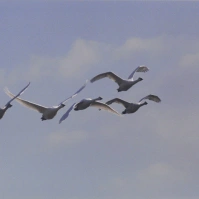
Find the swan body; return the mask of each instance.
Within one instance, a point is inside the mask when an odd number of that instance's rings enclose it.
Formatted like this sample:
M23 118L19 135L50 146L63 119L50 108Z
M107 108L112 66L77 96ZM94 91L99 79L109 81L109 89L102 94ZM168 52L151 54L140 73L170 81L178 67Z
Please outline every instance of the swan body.
M145 72L150 71L148 70L150 69L145 66L138 66L130 75L128 78L129 79L123 79L117 75L112 72L108 72L100 74L92 78L90 81L92 83L103 78L107 77L112 80L116 82L118 84L119 88L116 90L119 92L123 91L127 91L129 89L134 85L139 82L143 80L140 76L138 79L134 80L133 78L135 73L138 72Z
M129 106L121 113L124 114L135 113L140 107L149 104L146 102L142 103L138 104L140 103L130 103Z
M127 114L134 113L141 107L148 104L146 101L142 103L140 102L143 101L145 99L151 100L158 103L161 102L160 98L157 96L153 95L149 95L143 98L137 103L130 103L123 100L119 98L115 98L111 100L106 102L107 105L108 103L108 105L113 103L117 103L122 105L126 108L125 109L122 113L123 114Z
M44 111L41 119L42 121L45 120L53 119L56 115L59 110L65 106L64 104L60 104L62 105L52 107L50 108L46 108L46 110Z
M56 115L59 110L65 106L65 104L64 103L75 96L82 90L85 88L87 81L78 91L71 96L60 103L59 105L51 107L46 107L29 101L25 100L22 99L17 97L16 100L16 101L24 106L34 110L37 111L42 114L41 121L46 120L53 119ZM15 96L7 89L6 91L5 91L8 96L13 97Z
M2 119L5 113L8 109L12 107L11 102L16 99L16 98L22 94L23 94L23 92L27 89L30 84L30 81L27 86L26 86L14 97L9 101L7 103L3 108L0 108L0 119Z
M83 110L87 108L93 103L99 100L103 100L101 99L103 98L99 97L94 99L89 98L83 99L78 103L75 105L74 109L75 111L82 110Z
M2 108L0 108L0 119L2 119L5 113L8 109L9 108L11 108L13 106L10 104Z
M93 99L89 98L83 99L78 103L74 103L61 118L59 122L60 123L68 117L70 113L73 109L76 111L83 110L89 107L95 107L101 110L102 109L110 112L115 114L119 116L121 116L121 114L120 114L116 111L106 104L99 102L98 101L103 99L100 97Z

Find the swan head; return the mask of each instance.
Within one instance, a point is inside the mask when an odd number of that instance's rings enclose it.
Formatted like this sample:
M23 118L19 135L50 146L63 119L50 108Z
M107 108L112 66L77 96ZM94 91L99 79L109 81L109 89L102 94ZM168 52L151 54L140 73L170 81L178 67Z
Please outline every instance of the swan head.
M8 104L7 108L11 108L13 106L10 104Z
M74 110L77 111L78 111L78 107L79 106L75 105Z
M98 97L97 100L102 100L103 98L102 97Z
M143 104L144 105L145 105L149 104L145 101Z
M122 114L126 114L126 110L125 109L122 113Z
M138 80L141 81L144 79L140 77L139 76Z

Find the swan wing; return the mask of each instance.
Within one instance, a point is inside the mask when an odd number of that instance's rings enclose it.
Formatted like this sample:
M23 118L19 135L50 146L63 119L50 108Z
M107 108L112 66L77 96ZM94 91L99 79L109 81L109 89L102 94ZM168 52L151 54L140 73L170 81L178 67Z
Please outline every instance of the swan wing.
M68 117L70 113L76 104L75 102L67 111L60 119L59 122L59 124Z
M96 76L91 79L90 82L92 83L103 78L107 77L112 80L115 81L119 86L123 81L124 80L112 72L105 72L107 73L103 73Z
M70 99L72 99L74 97L85 88L88 82L88 80L86 80L85 84L79 89L71 96L66 99L59 104L62 104L69 100Z
M138 66L130 75L128 78L129 79L133 79L133 77L136 71L137 72L145 72L149 71L149 68L145 66Z
M158 103L162 101L161 100L158 96L150 94L150 95L147 96L143 98L138 102L140 102L145 99L151 100Z
M25 90L29 87L30 83L29 81L28 85L27 85L14 97L9 101L7 103L5 106L8 106L13 100L19 96L24 93ZM5 89L7 89L6 87Z
M114 98L114 99L107 101L106 104L111 105L109 104L115 103L122 104L126 109L128 107L130 103L127 102L119 98Z
M6 87L5 92L8 96L12 98L16 97L15 100L19 103L26 107L30 108L41 113L44 113L46 111L47 107L42 106L31 102L29 101L27 101L17 97L13 94L12 94Z
M97 107L96 108L105 110L115 114L119 116L123 116L122 115L112 108L106 104L100 102L96 102L96 101L90 104L92 105L89 106L93 107Z

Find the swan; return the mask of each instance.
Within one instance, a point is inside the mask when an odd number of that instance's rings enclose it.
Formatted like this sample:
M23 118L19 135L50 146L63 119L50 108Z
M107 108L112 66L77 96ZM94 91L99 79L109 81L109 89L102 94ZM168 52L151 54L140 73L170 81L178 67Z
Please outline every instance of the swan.
M20 98L16 98L16 101L21 104L29 108L39 112L42 113L41 121L46 120L53 119L59 110L65 106L65 102L74 97L81 91L84 89L88 81L86 81L86 83L76 92L74 94L63 101L56 106L51 107L47 107L28 101L24 100ZM11 97L15 97L14 96L8 89L4 91L7 93L6 94Z
M136 112L139 108L143 106L149 104L146 101L142 103L140 102L143 101L145 99L151 100L158 103L162 101L161 100L158 96L153 95L149 94L151 95L148 95L140 100L138 103L130 103L123 100L119 98L115 98L111 100L106 102L106 104L111 105L109 104L115 103L122 104L125 108L125 110L121 113L123 114L127 114Z
M27 89L30 84L30 81L27 86L26 86L14 97L9 101L7 103L3 108L0 108L0 119L2 119L4 115L7 110L7 109L12 107L11 102L15 99L22 94L23 94L23 92Z
M100 74L92 78L90 81L92 83L103 78L107 77L116 82L119 86L120 87L116 90L119 92L123 91L127 91L129 89L134 85L140 81L144 80L140 77L136 80L133 79L134 74L137 72L145 72L149 71L149 68L145 67L147 66L141 65L143 66L138 66L130 75L128 78L129 79L123 79L112 72L108 72Z
M106 104L99 102L98 101L103 99L100 97L93 99L89 98L83 99L78 103L74 103L61 118L59 122L60 123L68 117L70 113L74 108L75 111L82 110L83 110L89 107L94 107L108 111L115 114L119 116L121 116L121 114L116 111L112 108Z

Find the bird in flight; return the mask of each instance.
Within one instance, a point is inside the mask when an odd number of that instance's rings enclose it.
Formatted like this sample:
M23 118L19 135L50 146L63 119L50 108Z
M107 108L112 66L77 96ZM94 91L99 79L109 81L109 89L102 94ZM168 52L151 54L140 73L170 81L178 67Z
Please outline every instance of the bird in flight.
M109 104L116 103L123 105L125 108L125 110L121 113L123 114L127 114L136 112L139 108L143 106L149 104L146 101L142 103L143 100L146 99L151 100L158 103L162 101L161 100L158 96L153 95L149 94L151 95L148 95L140 100L138 103L130 103L123 100L119 98L115 98L111 100L106 102L106 104L111 105Z
M0 119L2 119L5 113L8 109L9 108L11 108L12 107L11 102L17 98L19 96L24 93L25 90L29 87L30 83L30 81L27 86L26 86L15 96L13 96L11 100L7 102L7 104L2 108L0 108Z
M41 121L46 120L53 119L56 115L59 110L65 106L65 104L64 103L70 99L72 99L74 97L85 88L88 81L86 81L86 83L77 91L72 95L66 99L64 100L56 106L50 107L46 107L29 101L25 100L22 99L17 97L16 99L16 101L24 106L34 110L37 111L42 114ZM16 97L7 89L5 91L8 96L12 97Z
M92 78L90 81L92 83L103 78L107 77L112 80L116 82L119 86L120 87L116 90L119 92L123 91L127 91L129 89L134 85L139 82L143 80L140 76L138 79L134 80L133 78L135 73L138 72L145 72L150 71L148 70L150 69L145 66L138 66L130 75L128 78L129 79L123 79L117 75L112 72L106 72L98 75Z

